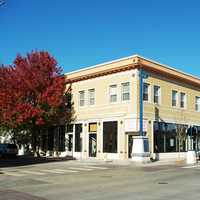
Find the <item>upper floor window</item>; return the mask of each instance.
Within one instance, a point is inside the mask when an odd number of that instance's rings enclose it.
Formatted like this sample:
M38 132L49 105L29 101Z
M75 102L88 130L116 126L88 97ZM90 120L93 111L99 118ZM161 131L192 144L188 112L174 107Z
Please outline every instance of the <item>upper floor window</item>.
M89 102L88 101L89 105L94 105L95 103L95 89L89 89L88 92L88 96L89 100L88 98Z
M79 91L79 106L81 107L85 105L85 91Z
M177 91L173 90L172 91L172 106L177 106L177 100L178 94L177 96Z
M149 101L149 84L145 83L143 85L143 100L145 101Z
M198 111L199 113L200 109L200 97L197 97L196 95L195 100L195 111Z
M110 100L111 104L113 102L117 102L117 85L111 85L109 88Z
M154 84L154 89L153 87L154 93L154 103L158 103L156 104L160 103L160 87L155 85Z
M130 100L130 86L129 82L125 82L127 83L122 83L122 95L121 93L122 97L122 101L125 101Z
M180 106L181 108L185 108L186 104L186 94L181 92L180 95Z

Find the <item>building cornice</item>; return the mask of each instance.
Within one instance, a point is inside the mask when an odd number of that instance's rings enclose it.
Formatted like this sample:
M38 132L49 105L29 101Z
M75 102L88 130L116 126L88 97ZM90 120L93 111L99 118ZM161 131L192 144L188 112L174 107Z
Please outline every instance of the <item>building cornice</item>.
M138 66L136 66L133 64L131 65L127 65L111 69L105 70L103 70L99 72L92 73L87 75L79 76L69 79L66 80L66 83L70 83L86 80L95 78L108 75L117 73L130 70L133 69L134 69Z
M65 75L66 79L66 83L72 83L104 76L121 72L130 70L135 69L143 68L146 71L150 73L158 75L165 78L172 79L178 82L188 84L200 88L200 79L189 74L180 71L170 67L166 65L161 64L152 60L144 58L144 57L137 55L136 55L124 58L101 64L91 67L66 74Z

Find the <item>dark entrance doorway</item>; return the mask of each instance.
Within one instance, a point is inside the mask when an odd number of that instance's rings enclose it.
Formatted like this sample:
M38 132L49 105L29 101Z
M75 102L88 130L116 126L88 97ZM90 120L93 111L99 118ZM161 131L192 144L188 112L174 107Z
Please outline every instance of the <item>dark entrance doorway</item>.
M89 134L89 157L96 157L96 153L97 141L97 134Z
M132 135L128 135L128 158L129 158L133 157L131 156L132 152L133 140L133 136Z
M106 153L117 153L117 148L118 136L117 138L118 134L118 122L116 121L110 121L108 122L103 122L103 152Z
M68 136L68 151L70 151L71 152L73 148L73 136L74 135L70 134Z

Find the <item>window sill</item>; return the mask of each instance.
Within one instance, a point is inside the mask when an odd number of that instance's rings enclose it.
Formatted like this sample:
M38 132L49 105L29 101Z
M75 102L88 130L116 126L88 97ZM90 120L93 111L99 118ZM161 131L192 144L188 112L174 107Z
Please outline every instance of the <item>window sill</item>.
M183 107L176 106L172 106L170 107L175 109L182 110L187 110L187 107L181 108Z
M132 101L130 100L123 100L120 102L118 102L123 104L124 103L130 103Z
M97 106L95 104L93 105L88 105L88 108Z
M119 104L119 102L109 102L110 105Z
M151 104L153 102L144 100L142 101L145 103Z
M87 106L80 106L77 108L82 109L87 108Z
M177 106L173 106L172 104L172 108L178 108L176 109L180 108Z
M180 107L180 110L187 110L187 108L185 107L181 108L183 107Z

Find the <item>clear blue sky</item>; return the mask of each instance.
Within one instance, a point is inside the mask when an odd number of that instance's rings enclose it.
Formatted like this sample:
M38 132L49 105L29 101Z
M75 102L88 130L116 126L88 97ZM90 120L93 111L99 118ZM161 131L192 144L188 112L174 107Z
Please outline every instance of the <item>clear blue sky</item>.
M0 8L0 63L11 64L17 53L24 54L33 50L44 50L49 51L63 68L65 72L127 56L131 55L136 53L195 75L200 76L200 0L5 0L6 4Z

